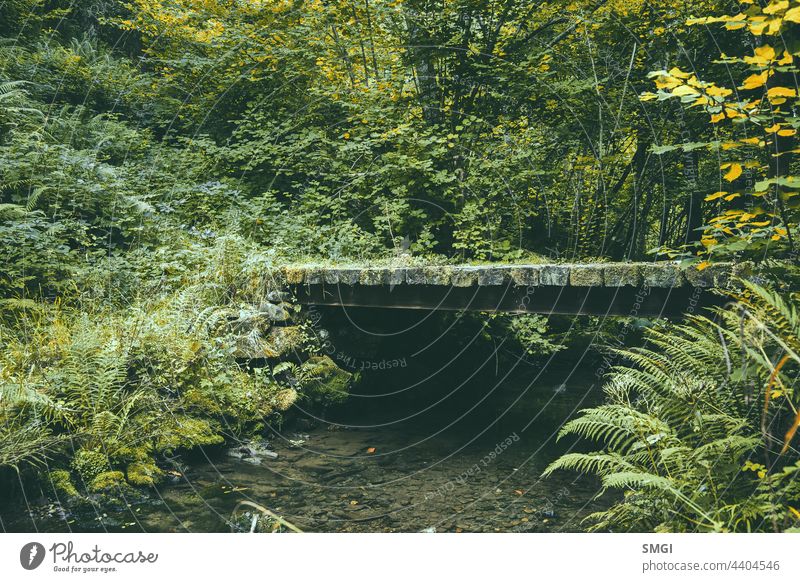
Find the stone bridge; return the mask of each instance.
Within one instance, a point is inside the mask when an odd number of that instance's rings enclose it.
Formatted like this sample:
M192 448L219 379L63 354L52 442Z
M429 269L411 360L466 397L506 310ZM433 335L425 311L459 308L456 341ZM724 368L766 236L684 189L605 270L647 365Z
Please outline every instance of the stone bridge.
M424 266L341 266L294 265L281 268L280 278L293 292L299 303L310 305L411 309L618 316L677 317L711 305L725 303L725 296L711 291L729 286L735 276L745 276L749 270L745 265L716 264L702 270L692 266L685 268L670 262L645 263L531 264L490 264L479 266L454 265Z

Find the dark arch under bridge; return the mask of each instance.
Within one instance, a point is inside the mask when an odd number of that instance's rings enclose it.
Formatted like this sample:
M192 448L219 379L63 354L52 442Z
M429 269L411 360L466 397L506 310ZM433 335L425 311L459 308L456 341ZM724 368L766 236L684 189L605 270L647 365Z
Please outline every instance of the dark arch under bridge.
M682 268L675 263L655 262L651 263L621 263L492 265L476 266L449 265L412 267L377 267L373 266L323 267L311 265L288 266L281 269L281 279L292 289L298 302L307 305L410 309L618 316L676 317L726 302L725 296L711 290L728 287L734 276L743 276L747 270L746 265L716 264L702 270L695 267Z

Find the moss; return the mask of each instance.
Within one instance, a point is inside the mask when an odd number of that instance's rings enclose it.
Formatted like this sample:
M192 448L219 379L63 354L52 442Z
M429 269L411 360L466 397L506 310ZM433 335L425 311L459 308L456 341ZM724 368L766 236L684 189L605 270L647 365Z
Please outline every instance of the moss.
M97 493L102 492L108 489L117 488L126 485L125 476L121 471L106 471L96 476L91 482L89 486L89 491Z
M74 484L73 484L70 472L66 470L56 470L49 472L48 476L53 488L58 495L65 495L68 497L79 497L79 494Z
M275 396L275 405L278 410L284 411L291 407L296 402L298 395L294 389L284 389L277 392Z
M163 428L163 432L157 443L156 448L161 451L171 451L182 448L191 448L197 446L220 444L224 441L210 421L186 416L173 417Z
M109 461L107 455L100 451L93 449L79 449L72 460L72 467L86 484L93 481L96 476L110 469Z
M302 284L305 276L305 269L299 268L295 268L287 267L285 270L285 278L287 283L291 285L294 284Z
M138 461L128 465L127 470L127 478L129 483L136 486L151 487L158 483L163 476L163 471L156 466L152 461Z
M327 356L315 356L310 358L301 366L305 375L310 378L307 387L308 394L314 399L325 404L331 404L343 402L349 396L349 386L352 379L352 374L340 368Z
M266 339L263 346L263 354L267 357L273 358L299 351L306 338L302 330L299 326L289 326L285 327L277 327L272 329Z

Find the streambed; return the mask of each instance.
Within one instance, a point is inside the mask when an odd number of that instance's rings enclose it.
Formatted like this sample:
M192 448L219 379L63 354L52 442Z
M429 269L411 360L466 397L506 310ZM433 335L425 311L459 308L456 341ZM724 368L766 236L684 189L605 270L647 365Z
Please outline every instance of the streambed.
M353 396L347 405L326 412L326 419L315 418L310 411L301 411L301 417L285 430L274 430L266 441L271 454L257 459L232 457L230 451L207 451L190 459L179 459L171 480L147 495L126 497L126 503L71 510L27 498L28 507L5 507L0 513L5 531L181 531L204 532L230 531L232 514L239 501L246 500L266 507L306 532L507 532L580 531L583 517L608 505L607 499L593 499L600 487L595 479L564 473L541 479L541 474L546 465L576 443L555 441L557 428L580 409L598 402L600 395L589 375L569 372L542 374L534 370L483 390L471 389L443 398L433 390L427 399L380 393L387 386L375 385Z

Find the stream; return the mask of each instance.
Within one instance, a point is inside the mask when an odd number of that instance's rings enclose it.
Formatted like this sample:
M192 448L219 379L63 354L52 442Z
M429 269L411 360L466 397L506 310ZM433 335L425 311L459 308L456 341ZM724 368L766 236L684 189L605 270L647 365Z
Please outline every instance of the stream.
M247 500L270 509L305 532L506 532L581 531L581 520L590 513L606 506L608 502L593 499L599 488L596 480L564 473L541 479L543 468L575 443L554 441L558 427L579 409L597 402L599 395L587 378L576 374L566 381L558 374L539 375L531 373L495 387L490 399L474 390L458 397L451 396L430 407L387 405L386 398L350 397L356 402L328 412L326 420L307 417L287 431L276 431L266 440L270 455L236 458L236 451L208 451L176 467L171 481L146 496L133 495L123 504L95 505L76 512L30 500L30 510L1 509L0 516L5 531L187 531L204 532L231 531L230 519L238 501Z
M594 375L598 368L586 359L586 351L567 350L546 358L497 357L504 340L477 342L480 328L467 321L431 317L423 313L358 311L321 313L325 328L342 331L329 339L338 348L329 352L339 365L361 375L346 401L336 406L311 408L300 399L284 424L268 426L261 440L203 449L175 458L168 478L153 491L128 490L121 500L94 495L90 504L67 508L48 500L43 492L24 491L21 499L0 501L0 527L6 531L79 531L216 532L248 530L235 511L242 500L263 507L306 532L515 532L582 531L585 516L609 506L609 496L596 497L600 489L597 479L561 471L543 480L542 471L561 454L585 445L570 438L556 439L559 428L580 410L600 403L603 394Z

